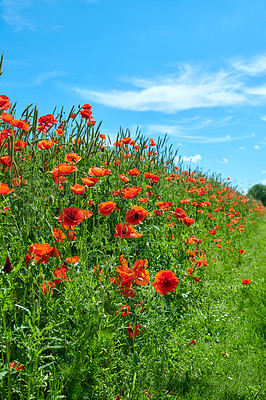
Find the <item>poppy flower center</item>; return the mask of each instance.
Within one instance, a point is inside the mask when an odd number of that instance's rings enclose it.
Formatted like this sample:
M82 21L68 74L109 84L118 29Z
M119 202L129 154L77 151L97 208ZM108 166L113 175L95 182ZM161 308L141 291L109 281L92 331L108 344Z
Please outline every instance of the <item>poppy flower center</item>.
M75 219L73 215L71 215L68 217L72 220L74 220Z
M135 220L139 219L139 215L140 217L139 213L137 213L134 215L134 219L137 219Z
M164 278L164 285L167 286L168 285L168 281L167 278Z

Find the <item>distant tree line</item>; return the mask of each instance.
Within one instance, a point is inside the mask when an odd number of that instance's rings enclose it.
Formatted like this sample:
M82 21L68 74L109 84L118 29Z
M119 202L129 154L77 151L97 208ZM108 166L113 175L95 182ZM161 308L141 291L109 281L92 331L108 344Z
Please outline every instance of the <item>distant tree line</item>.
M264 206L266 206L266 185L260 184L256 184L248 191L248 195L253 197L254 199L259 200L261 201Z

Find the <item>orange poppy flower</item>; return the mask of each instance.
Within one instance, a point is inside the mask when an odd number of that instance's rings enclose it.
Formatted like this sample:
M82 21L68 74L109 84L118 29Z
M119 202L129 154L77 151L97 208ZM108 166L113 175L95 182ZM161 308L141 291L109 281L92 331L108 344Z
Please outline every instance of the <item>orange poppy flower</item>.
M29 129L29 124L28 124L25 122L20 120L16 120L14 119L9 123L13 126L23 130L28 131Z
M23 370L24 367L23 364L17 364L19 363L12 361L14 362L11 362L7 365L9 369L11 369L15 368L17 370Z
M108 175L112 174L110 169L106 169L97 167L91 167L88 172L88 173L90 176L101 177Z
M134 169L130 169L128 172L128 174L134 177L139 175L140 173L140 171L136 168L132 168Z
M123 198L128 198L132 199L136 197L142 190L142 187L135 186L130 188L125 188L125 192L124 193Z
M99 211L102 216L108 216L114 211L116 207L116 203L112 201L108 201L99 204Z
M0 157L0 164L8 166L11 166L11 157L7 155L4 155Z
M133 205L131 209L126 212L125 219L126 222L132 225L139 225L147 216L147 211L142 207L137 205Z
M77 171L77 167L75 166L64 163L62 163L58 165L56 169L57 169L59 173L63 175L67 175L71 173L72 172Z
M1 117L2 121L5 122L9 123L15 118L8 113L5 113L3 110Z
M132 139L129 137L125 137L121 139L121 142L125 144L130 144Z
M54 279L54 282L57 284L61 282L62 281L73 281L69 278L67 278L66 273L70 271L69 270L63 263L61 266L57 267L54 271L54 276L58 279Z
M127 224L123 223L120 223L116 225L114 237L127 238L131 238L135 237L138 238L142 237L143 234L136 231L132 225Z
M31 245L30 246L28 251L38 256L41 256L49 254L53 249L48 243L38 244L40 243L36 243Z
M25 142L21 140L16 140L14 143L14 151L17 152L15 151L20 151L25 148L28 144Z
M62 230L58 228L54 228L56 229L53 229L53 236L56 242L61 241L59 242L64 243L64 238L65 240L66 236L62 231Z
M78 256L74 256L72 257L68 257L66 258L66 262L74 264L78 262L80 260Z
M84 193L85 189L85 187L79 184L75 184L74 186L70 186L70 188L74 193L74 194L78 195L82 195Z
M139 198L138 201L145 204L146 203L150 200L147 198Z
M137 260L134 264L133 269L135 271L136 275L135 281L134 281L136 284L141 286L146 285L149 283L150 279L149 275L149 271L145 269L148 265L148 260L146 259L142 260L141 258L141 260Z
M54 292L54 290L53 290L56 286L55 282L49 281L45 282L44 281L41 285L41 289L44 294L47 294L50 290L51 296Z
M131 180L124 175L125 174L121 174L119 175L120 179L124 182L127 182Z
M79 154L73 153L67 153L65 156L65 161L69 162L71 164L75 164L79 162L79 161L83 158L78 155Z
M9 189L8 185L3 183L0 183L0 194L1 194L5 195L10 193L14 191L14 189Z
M99 178L97 177L84 177L86 178L81 178L82 181L85 186L91 187L96 186L94 185L98 182Z
M84 218L84 213L79 209L75 207L72 207L68 208L64 208L60 213L60 218L56 217L56 218L61 225L65 227L63 228L69 229L70 227L74 227L79 224L81 223Z
M76 239L77 239L75 234L73 230L69 230L68 233L68 240L71 241L76 241Z
M37 145L40 150L49 149L53 146L54 142L50 140L41 140Z
M173 204L173 202L165 202L159 201L155 203L155 205L160 207L161 209L161 210L165 211L171 208Z
M155 276L154 281L152 284L155 289L159 294L164 295L168 292L173 292L176 288L179 282L179 280L174 273L170 270L160 270Z

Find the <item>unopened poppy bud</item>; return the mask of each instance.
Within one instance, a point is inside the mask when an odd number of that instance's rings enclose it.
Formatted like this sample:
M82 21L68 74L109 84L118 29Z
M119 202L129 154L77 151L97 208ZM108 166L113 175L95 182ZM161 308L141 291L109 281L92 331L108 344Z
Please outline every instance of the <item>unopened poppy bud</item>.
M5 264L4 266L2 270L2 271L6 273L10 273L11 272L13 268L10 261L9 257L7 255Z

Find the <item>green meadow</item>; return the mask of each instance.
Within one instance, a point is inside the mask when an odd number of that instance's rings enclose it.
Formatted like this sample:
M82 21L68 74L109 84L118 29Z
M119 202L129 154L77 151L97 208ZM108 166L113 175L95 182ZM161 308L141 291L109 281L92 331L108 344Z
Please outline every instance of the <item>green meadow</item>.
M265 399L265 252L266 230L265 207L259 202L244 195L231 185L230 178L223 180L217 175L187 168L177 162L175 149L167 145L167 137L155 139L121 129L114 143L101 132L101 124L94 122L92 105L73 106L72 110L52 109L42 116L35 106L29 106L19 116L11 99L0 94L0 343L1 355L0 378L0 400L17 400L23 399L116 400L137 399L170 400L248 400Z

